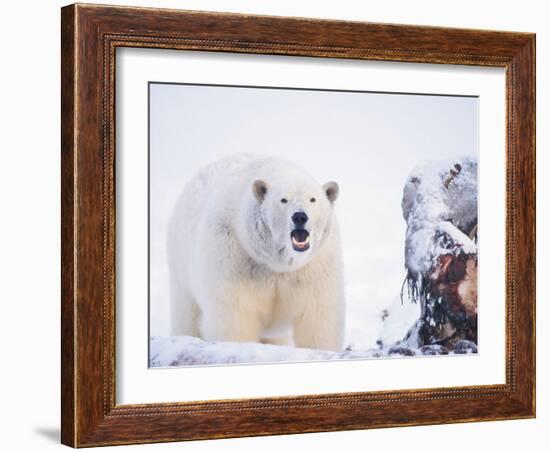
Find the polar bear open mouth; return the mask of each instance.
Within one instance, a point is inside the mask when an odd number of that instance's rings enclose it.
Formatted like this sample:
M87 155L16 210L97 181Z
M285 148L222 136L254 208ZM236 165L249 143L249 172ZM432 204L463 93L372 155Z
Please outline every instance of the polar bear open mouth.
M308 250L310 246L309 239L309 232L304 229L294 229L291 233L291 238L293 249L297 251L302 252Z

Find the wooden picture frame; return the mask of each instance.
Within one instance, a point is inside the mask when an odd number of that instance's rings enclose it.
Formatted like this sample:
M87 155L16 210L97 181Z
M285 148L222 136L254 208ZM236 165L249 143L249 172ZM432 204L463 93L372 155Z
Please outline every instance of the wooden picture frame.
M535 417L535 34L352 22L75 4L62 8L61 36L62 40L62 337L61 360L62 407L61 443L77 447L217 438L525 418ZM115 51L119 46L336 58L503 67L506 71L506 384L499 385L334 394L200 402L180 402L140 405L116 405L115 400L115 118Z

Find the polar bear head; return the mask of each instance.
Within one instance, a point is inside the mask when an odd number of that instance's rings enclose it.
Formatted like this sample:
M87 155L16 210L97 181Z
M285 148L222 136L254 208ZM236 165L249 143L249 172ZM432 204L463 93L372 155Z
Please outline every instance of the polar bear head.
M280 272L294 271L307 264L322 248L329 237L335 233L334 205L339 193L338 183L332 181L321 185L303 170L287 161L275 161L270 164L268 168L251 181L245 203L242 231L246 232L239 237L249 255L257 262L266 265L271 271Z

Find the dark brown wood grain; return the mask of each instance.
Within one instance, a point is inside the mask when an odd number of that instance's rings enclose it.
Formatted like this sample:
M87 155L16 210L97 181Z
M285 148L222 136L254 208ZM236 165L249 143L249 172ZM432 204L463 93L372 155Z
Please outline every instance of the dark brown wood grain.
M535 410L535 38L532 34L334 21L85 5L77 5L62 8L62 333L62 442L73 447L322 431L534 417ZM506 67L507 139L506 149L491 152L506 152L507 171L506 244L506 383L502 385L221 401L120 406L115 404L115 198L114 83L115 49L124 46L288 55Z
M62 260L61 283L61 301L62 305L61 314L61 389L62 393L61 408L63 419L62 435L61 439L64 444L74 444L75 399L76 391L74 384L75 367L74 356L74 342L75 338L74 317L76 313L73 304L76 300L74 293L74 252L75 248L74 233L75 220L74 213L74 180L75 172L73 166L75 151L74 141L75 133L74 107L75 93L74 87L75 75L75 66L74 51L75 47L74 8L64 8L62 12L62 19L61 40L62 44L61 55L62 76L61 87L62 97L61 102L62 120L61 141L61 228L61 256Z

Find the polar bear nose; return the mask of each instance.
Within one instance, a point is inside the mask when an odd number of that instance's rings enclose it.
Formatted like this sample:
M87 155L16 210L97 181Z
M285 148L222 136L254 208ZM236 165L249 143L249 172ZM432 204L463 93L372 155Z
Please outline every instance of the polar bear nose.
M308 215L304 212L295 212L291 217L296 227L304 227L304 226L308 220Z

